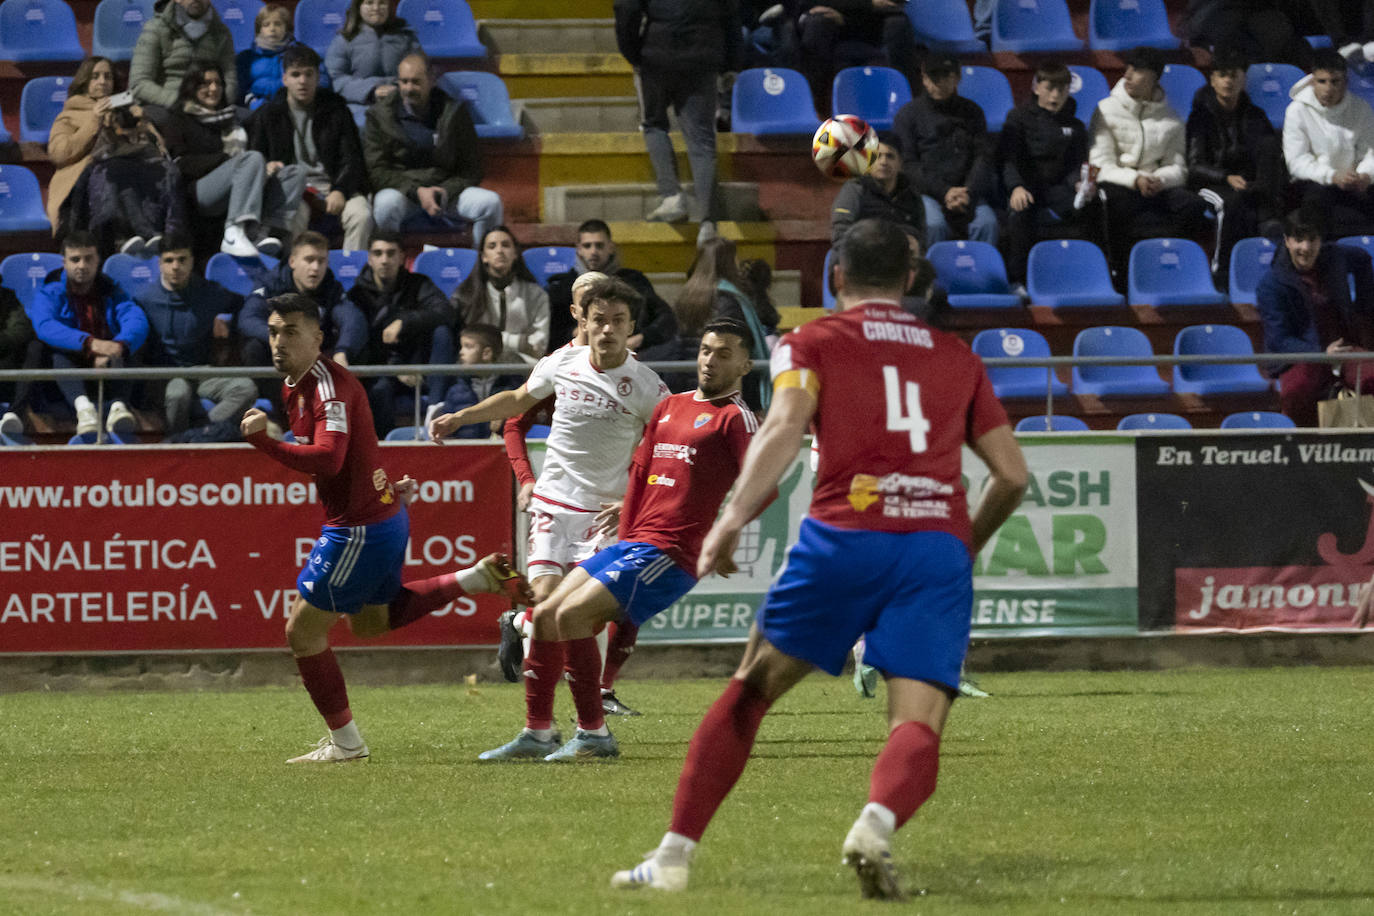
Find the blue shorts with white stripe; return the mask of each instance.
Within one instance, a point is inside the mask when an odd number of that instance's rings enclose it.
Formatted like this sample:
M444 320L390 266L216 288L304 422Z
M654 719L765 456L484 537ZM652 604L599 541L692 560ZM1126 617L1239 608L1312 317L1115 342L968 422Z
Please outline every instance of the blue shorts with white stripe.
M371 604L388 604L400 590L405 551L409 536L408 516L403 507L397 514L382 522L365 526L325 526L297 580L297 591L308 604L330 612L352 614Z
M620 542L602 550L581 564L580 568L605 585L620 605L625 615L637 625L641 625L690 591L697 580L679 566L661 548L642 542Z

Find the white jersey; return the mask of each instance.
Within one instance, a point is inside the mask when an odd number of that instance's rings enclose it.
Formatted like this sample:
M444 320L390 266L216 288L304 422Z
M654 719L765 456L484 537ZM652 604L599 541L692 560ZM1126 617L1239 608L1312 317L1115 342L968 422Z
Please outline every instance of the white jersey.
M557 350L537 363L525 385L528 395L541 400L552 394L556 396L551 430L546 442L546 457L534 489L534 497L584 511L598 511L601 503L619 500L626 494L628 468L644 428L659 401L671 393L660 377L631 354L618 368L601 372L591 364L589 346L568 347Z

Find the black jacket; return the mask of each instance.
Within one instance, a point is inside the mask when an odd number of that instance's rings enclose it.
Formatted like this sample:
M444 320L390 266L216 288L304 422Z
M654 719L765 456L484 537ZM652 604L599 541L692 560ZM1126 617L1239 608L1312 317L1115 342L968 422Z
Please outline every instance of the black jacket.
M448 299L429 277L401 268L395 285L385 296L376 285L371 267L367 266L361 272L346 296L362 312L369 325L368 343L363 356L363 363L385 363L391 352L404 353L411 351L417 344L427 341L439 326L454 326L457 316ZM398 342L393 345L382 343L382 332L393 320L401 319L402 324Z
M433 150L421 150L410 146L399 119L401 100L399 91L368 107L362 139L368 173L373 187L397 189L412 200L418 200L416 192L419 187L442 186L451 202L465 189L480 184L483 173L477 149L477 135L466 105L435 88L430 95L429 122L435 125L438 141Z
M925 245L925 225L924 206L920 193L913 188L906 174L898 174L895 190L889 195L875 179L867 175L846 181L833 202L831 212L832 245L837 244L852 225L862 219L877 218L893 222Z
M1315 314L1306 284L1292 263L1286 248L1277 250L1271 266L1256 288L1257 307L1263 326L1265 351L1273 353L1318 353L1339 338L1364 350L1374 346L1374 300L1374 268L1369 255L1362 249L1324 242L1314 270L1329 298L1329 310L1322 316ZM1282 374L1289 366L1264 366L1271 375Z
M191 114L179 109L168 109L150 105L145 110L147 117L161 133L168 154L174 161L187 181L196 181L208 174L229 158L224 149L223 139L219 129L205 124Z
M351 112L343 98L333 91L321 88L317 92L311 123L311 132L322 165L329 176L332 189L339 190L346 198L369 192L368 178L361 141ZM288 165L296 163L294 136L295 128L284 88L251 115L246 123L249 148L261 152L268 162L279 161Z
M1243 91L1235 112L1222 110L1212 87L1205 85L1197 89L1186 125L1186 150L1189 186L1194 189L1209 185L1225 185L1228 175L1239 175L1252 182L1267 174L1276 174L1282 164L1277 134L1265 113ZM1269 161L1261 164L1261 156L1268 157Z
M1009 193L1019 187L1024 187L1040 201L1046 201L1051 188L1059 187L1072 194L1083 163L1087 160L1088 143L1085 125L1076 115L1076 101L1069 97L1059 112L1053 113L1043 108L1033 99L1009 112L1001 133L998 156L1001 177L1005 191Z
M671 306L658 296L651 282L645 274L634 269L613 267L609 273L632 286L643 297L643 306L634 314L635 332L644 336L639 348L641 352L674 338L677 332L677 321ZM549 351L551 352L571 340L576 330L569 310L572 303L572 285L580 274L576 269L550 276L547 287L550 309Z
M632 66L674 72L725 72L737 58L742 38L738 0L614 0L616 38L620 52Z
M992 166L991 144L982 110L976 103L957 94L941 102L935 102L927 95L921 95L902 107L896 115L893 129L901 145L903 156L903 171L918 191L942 203L950 187L967 186L975 203L988 201L991 192Z

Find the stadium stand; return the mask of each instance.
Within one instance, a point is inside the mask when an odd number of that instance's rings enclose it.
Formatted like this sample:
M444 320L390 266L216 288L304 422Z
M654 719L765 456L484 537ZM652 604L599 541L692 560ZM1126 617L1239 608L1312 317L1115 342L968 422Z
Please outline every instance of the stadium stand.
M1295 428L1296 425L1292 419L1281 413L1272 411L1249 411L1230 414L1224 417L1219 427L1223 429L1276 429Z
M279 263L276 259L264 255L260 256L260 260L236 258L221 252L212 256L207 263L205 273L206 279L216 282L233 292L245 297L251 294L260 284L262 277Z
M912 98L911 88L905 76L895 69L880 66L847 67L836 74L832 89L832 115L853 114L863 119L876 130L890 130L897 111Z
M995 52L1032 53L1078 51L1083 50L1084 42L1074 32L1071 15L1065 0L997 0L992 22L991 49Z
M1074 366L1072 370L1072 386L1074 393L1100 397L1161 396L1169 392L1169 386L1151 365ZM1079 356L1153 357L1154 353L1145 334L1136 328L1120 326L1085 328L1075 336L1072 355Z
M71 82L70 77L47 76L33 78L24 84L20 101L20 141L46 144L52 124L63 108Z
M463 248L442 248L423 252L415 258L412 270L427 276L447 295L451 295L456 288L471 271L476 264L477 254L474 250Z
M732 90L732 131L757 135L809 134L814 132L821 120L816 114L810 88L801 73L787 68L755 68L739 72Z
M0 4L0 60L16 62L77 62L87 56L80 42L75 17L72 10L64 0L3 0Z
M1165 94L1166 100L1183 121L1187 122L1196 91L1206 84L1206 78L1200 70L1187 64L1171 63L1165 65L1158 81Z
M106 57L113 61L122 62L130 61L134 47L146 21L153 16L153 0L102 0L95 8L92 35L92 50L94 55Z
M984 242L962 240L936 243L927 253L927 257L935 267L940 284L946 289L951 306L958 309L987 308L1015 308L1022 304L1019 296L1011 292L1003 260L996 247Z
M265 4L260 0L212 0L212 4L231 34L236 51L242 51L251 47L254 41L255 18Z
M1015 427L1015 432L1077 432L1090 430L1089 424L1077 417L1057 414L1052 416L1041 415L1025 417L1018 421Z
M551 276L575 269L577 253L575 248L568 246L544 246L529 248L522 252L522 258L537 282L543 288L547 288L548 280Z
M439 86L451 96L467 101L478 137L484 139L522 139L526 133L512 110L508 89L500 77L491 73L464 70L445 73L438 80Z
M1107 97L1110 91L1110 87L1106 79L1100 71L1094 68L1080 65L1069 65L1071 76L1070 92L1076 103L1076 116L1087 125L1101 100Z
M831 288L830 275L835 253L833 249L827 251L823 263L820 283L822 292L822 306L826 309L834 309L836 305L835 295Z
M1093 50L1110 51L1123 51L1142 46L1171 50L1179 47L1179 39L1169 30L1168 17L1163 0L1092 0L1089 11L1089 45Z
M139 259L125 253L116 253L105 260L101 267L102 272L121 286L128 294L133 295L137 290L159 278L158 258Z
M982 66L962 66L958 94L976 103L982 108L986 121L987 131L994 134L1000 132L1008 114L1015 105L1009 82L1002 72L992 67Z
M1232 303L1254 304L1256 300L1256 290L1260 281L1268 270L1277 251L1276 244L1267 238L1256 237L1241 240L1233 247L1229 269L1229 297Z
M1024 367L989 367L987 373L997 398L1026 397L1045 397L1048 391L1057 397L1068 395L1068 386L1046 368ZM974 353L984 358L1011 357L1047 357L1051 355L1050 347L1044 336L1035 330L1023 328L984 329L973 338L972 347Z
M1197 243L1189 239L1145 239L1132 247L1129 264L1128 299L1132 305L1169 306L1194 305L1221 305L1226 303L1226 296L1216 291L1212 281L1207 255Z
M0 284L14 292L26 310L31 303L34 291L45 282L46 277L52 270L61 270L63 262L59 254L48 252L29 252L9 255L0 261Z
M351 288L361 272L367 266L368 258L368 252L362 249L349 251L334 249L329 252L329 265L335 277L343 286L345 290Z
M1053 240L1040 242L1032 247L1028 261L1027 290L1032 304L1053 307L1096 306L1122 306L1126 298L1114 290L1105 256L1095 244L1081 240Z
M1175 366L1173 372L1173 387L1176 392L1203 396L1224 394L1264 392L1270 390L1271 382L1262 376L1255 364L1199 364ZM1239 328L1226 325L1195 325L1183 329L1177 334L1174 345L1174 355L1253 355L1254 348L1248 335Z
M342 28L349 0L299 0L295 9L294 35L296 40L314 49L323 56L334 36ZM250 28L248 41L252 42L252 33Z
M46 214L38 181L33 172L23 166L11 165L0 165L0 233L51 231L51 225Z
M476 23L471 9L464 0L400 0L395 15L406 20L419 39L422 47L430 57L485 58L488 51L479 39Z
M1134 413L1121 418L1117 425L1117 429L1122 431L1159 430L1185 430L1193 428L1192 423L1181 415L1170 413Z
M1247 72L1246 90L1251 100L1263 110L1276 130L1282 129L1287 106L1291 101L1289 93L1293 85L1304 76L1303 71L1294 65L1281 63L1258 63L1250 66Z
M393 442L427 441L428 436L423 426L406 425L392 428L384 437L384 441Z
M957 54L971 54L985 51L983 43L976 38L968 6L961 0L928 0L921 3L906 3L904 9L911 22L917 43L934 50Z

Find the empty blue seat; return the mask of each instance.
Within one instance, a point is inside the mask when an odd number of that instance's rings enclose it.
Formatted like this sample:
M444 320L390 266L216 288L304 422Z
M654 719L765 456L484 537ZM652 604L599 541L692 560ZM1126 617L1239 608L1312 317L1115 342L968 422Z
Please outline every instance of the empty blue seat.
M205 279L218 283L230 291L246 297L262 284L266 274L279 262L275 259L262 254L257 258L236 258L220 251L212 256L206 264Z
M368 254L366 250L359 249L350 251L338 250L329 250L329 267L346 291L351 288L368 261Z
M1270 411L1250 411L1229 414L1221 421L1220 428L1225 429L1278 429L1295 428L1296 424L1292 419L1281 413Z
M568 246L543 246L526 249L522 254L522 258L540 286L546 288L549 278L556 274L564 273L575 268L577 252L575 248Z
M983 53L985 46L975 36L968 6L963 0L925 0L925 2L903 4L911 24L918 44L936 50L957 54Z
M991 67L979 66L963 66L957 93L978 104L984 112L988 133L997 133L1001 131L1007 115L1015 105L1008 79L1002 72Z
M386 435L383 441L392 442L399 442L428 441L428 434L423 426L408 425L393 428Z
M486 139L521 139L524 135L524 129L517 120L512 109L508 89L504 81L496 74L478 71L450 71L439 78L439 86L451 96L467 103L478 137Z
M1102 307L1123 306L1126 298L1114 290L1105 256L1096 245L1084 240L1066 239L1039 242L1032 247L1027 263L1027 290L1032 304L1053 307L1095 306Z
M1138 46L1144 46L1163 49L1177 49L1180 41L1169 29L1168 18L1163 0L1092 0L1089 12L1089 45L1092 50L1125 51Z
M1276 130L1281 130L1287 107L1291 101L1289 93L1293 85L1304 76L1303 70L1293 65L1281 63L1260 63L1251 65L1247 72L1246 91L1252 101L1263 110Z
M1255 364L1193 364L1174 366L1174 388L1176 392L1203 395L1264 392L1270 390L1271 382L1262 376ZM1240 328L1227 325L1197 325L1184 328L1175 336L1174 351L1175 355L1251 355L1255 352L1249 336Z
M1075 366L1072 371L1072 387L1076 394L1102 397L1123 396L1157 396L1167 394L1170 388L1152 365ZM1154 357L1148 338L1136 328L1117 326L1086 328L1077 334L1074 342L1073 355L1089 357Z
M239 51L247 50L253 45L255 30L255 18L265 4L260 0L211 0L213 6L230 32L235 49ZM342 24L342 20L335 28L335 32ZM298 30L295 34L299 36Z
M995 247L987 243L975 241L947 241L937 243L928 250L927 257L935 267L940 284L947 290L950 305L955 308L1019 308L1022 303L1019 296L1011 292L1003 260Z
M991 50L995 52L1003 51L1016 53L1077 51L1083 48L1084 42L1076 36L1069 11L1065 0L998 0L992 17Z
M1129 263L1128 296L1130 304L1157 306L1194 305L1226 305L1227 297L1214 288L1207 256L1198 244L1189 239L1145 239L1132 247Z
M20 111L20 141L47 144L52 124L64 106L71 81L69 77L49 77L33 78L26 82L21 92Z
M1042 367L988 367L987 373L997 397L1045 397L1050 390L1056 397L1068 394L1068 386L1057 378L1050 369ZM1038 331L1020 328L1004 328L980 331L973 339L972 348L975 354L985 358L1024 357L1049 357L1051 353L1048 343Z
M835 253L833 249L827 252L823 265L823 270L821 279L822 297L822 304L825 309L836 309L836 301L835 294L831 288L830 280L831 270L834 260Z
M1015 432L1074 432L1089 431L1088 423L1077 417L1057 414L1051 417L1043 415L1023 417L1015 426Z
M73 10L62 0L3 0L0 4L0 60L20 62L53 61L80 61L87 55L79 40Z
M834 115L851 114L860 117L876 130L887 130L891 128L897 111L912 99L911 87L903 74L892 68L877 66L844 68L835 77L832 89L832 111Z
M1164 430L1185 430L1193 428L1191 423L1185 417L1171 413L1136 413L1122 417L1117 426L1118 430L1128 431L1157 429Z
M37 178L28 168L14 165L0 165L0 232L51 231L51 225L45 211Z
M350 0L299 0L294 12L294 36L296 40L312 48L323 55L326 51L335 34L342 28Z
M93 55L106 57L114 61L128 61L145 22L153 17L153 0L102 0L95 9L92 34Z
M451 295L456 288L472 270L476 263L477 254L474 250L465 248L441 248L423 252L414 260L413 271L427 276L447 295Z
M1229 268L1229 297L1232 303L1255 304L1257 285L1270 268L1277 249L1273 242L1263 236L1239 240L1233 248Z
M3 111L0 111L0 143L7 143L11 141L11 135L4 126L3 121Z
M1338 240L1338 244L1361 249L1374 258L1374 237L1368 236L1347 236Z
M118 284L128 295L134 295L143 287L159 278L158 258L139 259L125 253L116 253L105 260L101 268L103 273Z
M809 134L815 131L821 120L816 114L810 89L802 74L787 68L754 68L739 73L732 90L732 131L757 135Z
M487 56L487 49L479 39L476 23L471 9L465 0L400 0L395 15L404 19L416 33L425 52L432 57L483 58Z
M27 310L32 300L35 290L43 285L48 274L53 271L62 269L64 263L60 254L46 252L12 254L0 261L0 284L14 292L20 302Z
M1099 103L1109 95L1110 87L1104 75L1095 68L1078 65L1068 65L1071 74L1070 93L1076 104L1075 115L1087 125Z
M1194 96L1198 89L1206 84L1206 78L1200 70L1187 64L1170 63L1165 65L1159 81L1161 87L1164 91L1166 100L1182 120L1186 122L1191 111Z

